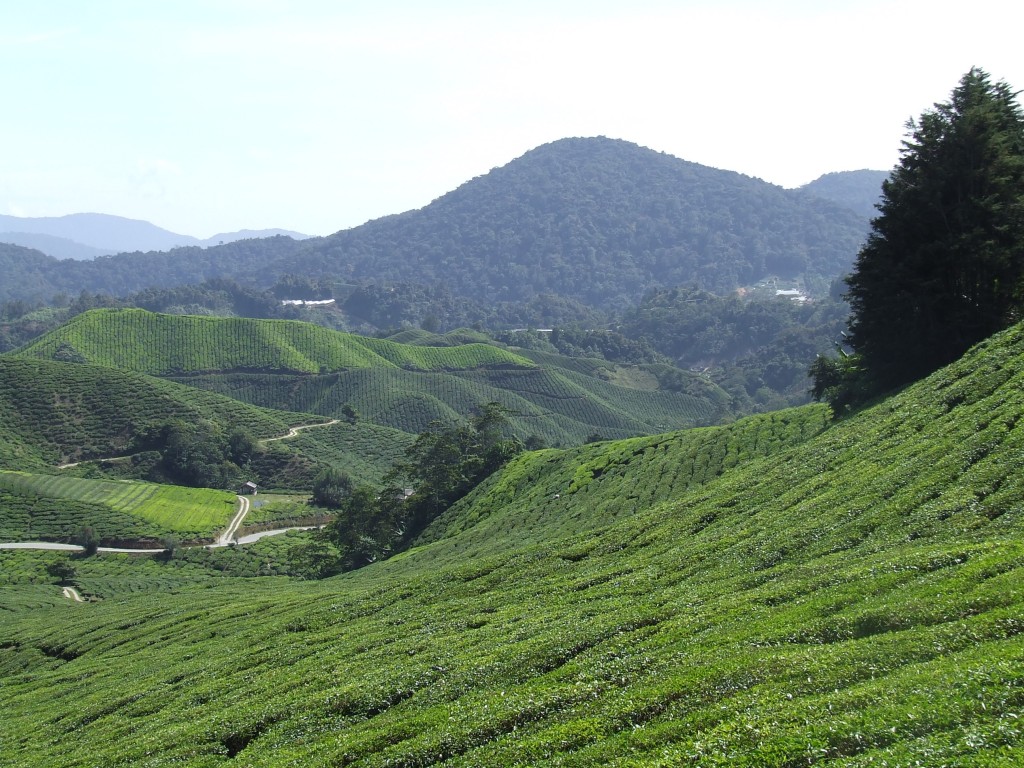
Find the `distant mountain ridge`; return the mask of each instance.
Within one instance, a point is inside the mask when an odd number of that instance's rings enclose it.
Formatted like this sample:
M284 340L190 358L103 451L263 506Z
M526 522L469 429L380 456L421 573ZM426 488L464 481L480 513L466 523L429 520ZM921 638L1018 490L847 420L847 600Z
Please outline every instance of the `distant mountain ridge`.
M457 295L471 295L493 301L523 301L549 292L603 308L635 302L651 288L692 284L722 295L770 276L798 278L820 291L849 268L868 230L868 219L830 201L732 172L709 168L621 140L600 137L563 139L531 150L523 156L470 181L421 209L381 219L307 243L288 265L304 274L336 276L351 280L402 280L431 284L443 281ZM280 262L271 271L287 268Z
M789 190L738 173L709 168L621 140L600 137L563 139L540 147L461 186L420 209L385 217L327 237L298 241L281 237L178 250L172 255L127 253L84 263L51 262L0 243L0 266L15 278L0 288L0 299L49 297L60 291L75 294L84 289L120 295L150 287L164 287L224 277L265 289L285 275L297 275L336 283L411 283L429 286L443 285L452 295L487 302L527 302L541 296L561 296L603 311L634 305L650 289L689 285L723 295L773 276L799 282L812 295L825 293L833 279L848 272L869 228L869 220L849 208L801 190Z
M244 239L262 238L283 235L298 240L307 239L308 235L281 229L247 230L219 234L203 239L171 232L145 221L98 213L77 213L58 217L21 217L0 215L0 242L6 242L36 249L56 258L89 259L97 256L128 252L166 251L173 248L189 246L209 247Z
M836 203L852 210L869 219L873 218L877 215L876 204L880 200L882 182L889 177L889 171L869 170L860 170L828 173L799 188L799 190Z

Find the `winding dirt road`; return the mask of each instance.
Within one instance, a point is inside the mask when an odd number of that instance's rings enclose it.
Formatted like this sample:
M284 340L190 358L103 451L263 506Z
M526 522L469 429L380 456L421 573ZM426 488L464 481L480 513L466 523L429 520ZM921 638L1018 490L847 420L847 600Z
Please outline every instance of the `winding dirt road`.
M234 538L242 522L250 509L250 503L248 497L239 495L238 498L240 504L238 512L235 514L226 530L217 538L215 544L219 546L227 546Z
M85 602L85 601L74 587L66 586L62 591L65 598L71 599L76 602Z
M307 429L332 426L339 423L339 419L333 419L327 422L302 425L290 428L287 434L281 436L268 438L258 441L263 444L271 442L293 438L297 436L299 432Z

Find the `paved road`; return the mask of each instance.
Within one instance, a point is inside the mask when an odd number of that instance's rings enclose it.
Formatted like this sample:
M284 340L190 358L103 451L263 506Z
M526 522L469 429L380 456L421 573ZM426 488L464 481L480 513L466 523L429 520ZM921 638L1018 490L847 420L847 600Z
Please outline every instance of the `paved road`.
M0 549L22 549L72 551L77 552L84 551L84 548L78 545L52 542L16 542L12 543L0 543ZM150 554L163 551L162 548L133 549L127 548L99 547L96 551L110 553Z

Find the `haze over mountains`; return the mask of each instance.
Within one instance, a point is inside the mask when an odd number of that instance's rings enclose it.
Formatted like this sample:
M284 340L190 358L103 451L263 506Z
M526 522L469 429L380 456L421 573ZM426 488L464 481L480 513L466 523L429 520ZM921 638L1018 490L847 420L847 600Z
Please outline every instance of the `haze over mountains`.
M186 246L210 247L239 240L283 235L299 240L310 237L301 233L278 229L246 230L218 234L202 239L169 231L144 221L97 213L78 213L57 217L21 217L0 215L0 241L35 249L59 259L88 259L125 252L146 251L163 251Z
M379 219L327 237L299 241L279 237L240 247L221 234L205 242L224 240L225 244L205 248L176 241L171 233L147 254L131 253L82 263L62 262L8 246L0 248L0 266L17 277L0 291L0 298L47 298L60 290L74 294L83 289L119 295L151 286L169 286L223 276L264 289L290 273L336 282L395 281L446 285L454 294L487 301L522 301L548 293L603 307L630 305L651 288L686 284L724 294L772 275L799 281L811 292L823 293L833 279L848 270L869 226L867 216L827 198L833 194L828 185L819 184L813 196L799 190L788 190L737 173L708 168L623 141L603 138L574 138L552 142L463 185L421 209ZM119 220L82 214L65 223L91 221L97 231ZM143 222L133 222L130 230L159 230ZM50 236L68 236L68 228L47 231ZM76 235L77 241L98 248L98 235L88 243ZM173 254L155 252L166 247L178 247ZM7 216L0 226L13 227Z

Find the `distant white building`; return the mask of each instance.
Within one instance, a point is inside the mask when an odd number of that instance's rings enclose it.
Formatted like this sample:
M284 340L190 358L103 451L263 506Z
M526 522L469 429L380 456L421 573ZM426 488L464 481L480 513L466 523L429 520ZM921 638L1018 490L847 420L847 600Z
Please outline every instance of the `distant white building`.
M798 289L777 289L775 293L776 297L783 297L801 303L808 301L808 297L802 294L802 292Z
M335 303L335 299L331 298L332 299L316 300L305 300L301 299L289 300L281 300L281 305L300 306L318 306L329 305Z

